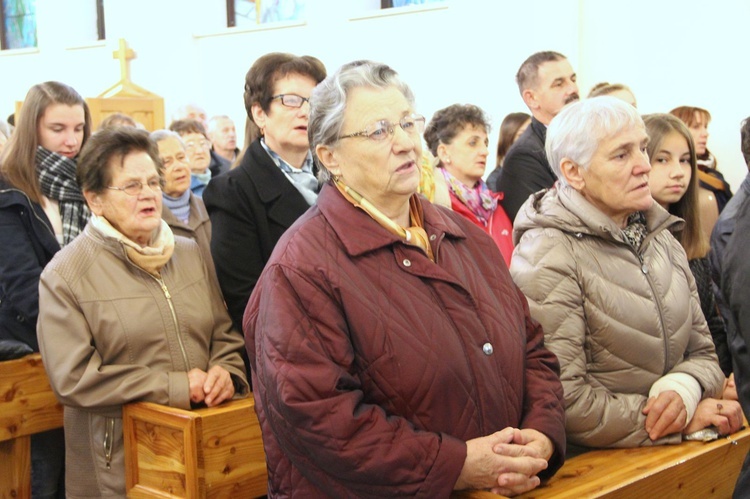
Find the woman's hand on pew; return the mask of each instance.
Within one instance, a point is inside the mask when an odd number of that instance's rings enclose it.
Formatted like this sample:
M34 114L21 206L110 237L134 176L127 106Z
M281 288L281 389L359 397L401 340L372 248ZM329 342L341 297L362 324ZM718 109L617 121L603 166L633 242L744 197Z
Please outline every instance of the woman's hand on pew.
M465 489L492 489L493 492L508 496L520 494L536 487L540 484L540 480L536 475L547 467L547 460L537 456L540 451L531 446L521 445L512 445L505 449L508 454L501 454L494 451L500 445L513 443L515 439L525 438L518 434L521 430L510 428L506 428L487 436L478 438L467 441L467 456L459 478L454 488L458 490Z
M205 403L207 407L213 407L226 400L231 399L234 394L234 385L232 381L231 376L227 370L220 366L213 366L207 372L197 368L192 369L186 374L188 375L190 399L193 404Z
M199 368L194 368L187 372L189 387L190 400L192 404L198 404L204 401L205 395L203 387L206 381L207 373Z
M723 435L727 435L738 431L742 425L742 410L738 402L733 400L707 398L701 401L698 406L694 417L683 431L684 434L692 433L712 425L718 428L719 433Z
M649 398L643 410L643 414L646 415L645 427L650 439L654 441L667 435L680 432L685 427L687 420L687 411L684 403L679 394L672 390L668 390L661 393L656 397Z
M232 398L235 392L234 385L232 381L230 373L223 367L216 365L208 369L206 380L203 387L205 398L205 402L208 407L213 407L223 402Z
M554 451L554 447L550 439L542 433L533 429L514 429L512 442L506 443L501 443L496 445L493 449L495 453L503 455L514 456L527 456L541 458L548 461L551 457Z
M541 458L548 462L554 451L554 446L549 438L539 431L532 429L514 429L512 442L494 445L493 451L497 454L513 457L522 457ZM533 477L519 476L516 472L500 473L498 480L498 487L493 487L492 492L500 495L511 496L528 491L536 487L535 482L526 481Z

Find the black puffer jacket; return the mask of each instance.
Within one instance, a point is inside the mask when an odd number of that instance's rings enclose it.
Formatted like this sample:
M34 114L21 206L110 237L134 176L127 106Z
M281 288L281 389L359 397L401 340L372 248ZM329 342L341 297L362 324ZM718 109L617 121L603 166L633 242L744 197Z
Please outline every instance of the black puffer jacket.
M725 322L718 309L713 289L713 285L708 257L689 259L689 265L696 282L697 289L700 300L701 308L706 319L716 350L720 366L725 376L729 376L732 372L732 363L727 341L727 331Z

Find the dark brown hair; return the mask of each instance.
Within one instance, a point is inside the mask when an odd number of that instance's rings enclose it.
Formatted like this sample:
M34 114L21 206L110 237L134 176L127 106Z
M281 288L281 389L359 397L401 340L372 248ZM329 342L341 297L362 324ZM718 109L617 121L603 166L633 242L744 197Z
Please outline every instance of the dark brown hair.
M528 122L532 118L529 114L522 112L515 112L507 115L503 120L500 127L497 154L496 168L501 168L505 156L513 143L516 135L518 131L524 123Z
M244 101L247 114L252 121L252 106L257 103L266 113L269 111L275 85L278 80L292 74L307 76L314 80L317 84L324 80L326 76L326 68L320 60L312 56L297 56L286 53L273 52L265 55L256 60L245 76Z
M436 112L425 129L424 134L424 138L433 156L438 157L437 149L440 143L446 144L450 144L454 139L468 124L483 129L488 133L490 128L489 119L482 109L477 106L469 104L464 105L460 104L454 104Z
M93 135L80 153L77 173L77 179L81 190L100 194L110 185L112 177L112 169L115 164L122 166L126 157L130 154L136 152L146 152L153 161L160 177L163 177L163 168L156 143L150 139L147 131L129 127L118 127L101 130Z

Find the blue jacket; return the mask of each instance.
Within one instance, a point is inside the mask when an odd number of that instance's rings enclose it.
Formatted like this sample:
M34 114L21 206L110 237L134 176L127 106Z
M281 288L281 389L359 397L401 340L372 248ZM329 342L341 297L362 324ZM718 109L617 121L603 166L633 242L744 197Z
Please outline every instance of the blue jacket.
M43 269L60 247L48 218L39 204L33 203L23 191L12 187L0 179L0 239L2 246L0 253L0 340L10 339L20 341L39 351L36 333L36 326L38 314L38 288L40 276Z

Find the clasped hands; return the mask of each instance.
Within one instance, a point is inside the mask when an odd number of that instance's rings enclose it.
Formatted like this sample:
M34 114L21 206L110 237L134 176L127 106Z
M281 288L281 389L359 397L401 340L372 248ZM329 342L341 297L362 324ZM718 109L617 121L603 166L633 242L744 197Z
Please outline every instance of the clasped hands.
M537 474L547 468L549 459L555 450L550 438L540 432L532 429L520 429L509 427L490 435L467 441L467 456L459 478L454 488L458 490L465 489L490 489L493 493L509 496L517 495L535 488L541 483Z
M687 412L682 398L674 391L663 391L659 396L649 398L642 412L646 417L645 428L651 440L656 440L670 434L680 432L688 434L713 425L717 428L720 434L725 435L736 432L741 428L743 421L742 409L736 400L706 398L699 403L691 421L686 422Z
M195 404L203 402L209 407L213 407L233 397L235 390L230 373L224 368L220 366L213 366L207 372L197 368L191 369L188 374L190 401Z

